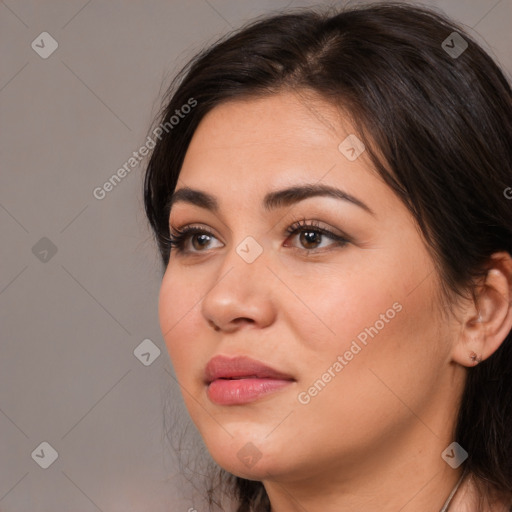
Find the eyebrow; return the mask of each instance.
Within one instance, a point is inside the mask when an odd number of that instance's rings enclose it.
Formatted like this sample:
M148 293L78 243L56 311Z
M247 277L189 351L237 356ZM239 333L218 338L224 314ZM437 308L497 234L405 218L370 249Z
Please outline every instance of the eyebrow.
M350 202L366 211L372 215L376 213L363 202L357 198L340 189L326 185L320 184L304 184L270 192L265 195L263 202L264 209L268 211L292 205L308 198L320 196L333 198ZM184 187L175 191L170 197L167 204L169 214L174 205L179 202L191 204L205 209L215 213L219 213L219 204L215 196L203 191L188 187Z

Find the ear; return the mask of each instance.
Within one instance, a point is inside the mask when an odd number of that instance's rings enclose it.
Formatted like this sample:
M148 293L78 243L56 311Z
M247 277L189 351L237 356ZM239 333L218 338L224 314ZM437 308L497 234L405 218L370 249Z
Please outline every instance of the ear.
M506 252L493 253L488 263L486 276L476 288L476 302L472 301L465 307L459 338L453 347L452 360L464 366L472 367L491 356L500 346L512 329L512 256Z

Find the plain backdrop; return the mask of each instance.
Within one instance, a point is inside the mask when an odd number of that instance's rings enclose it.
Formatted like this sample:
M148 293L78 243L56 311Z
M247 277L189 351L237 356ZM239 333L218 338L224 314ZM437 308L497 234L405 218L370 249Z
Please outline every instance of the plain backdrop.
M180 421L184 429L189 422L158 323L157 306L162 267L143 213L142 188L145 161L138 164L100 200L93 194L142 146L170 79L197 51L254 16L320 2L269 0L149 0L1 0L0 5L0 234L0 512L170 512L207 509L197 492L181 477L177 458L166 439L165 430ZM443 0L423 2L444 12L467 27L509 74L512 69L512 0ZM189 427L190 446L201 448L195 430Z

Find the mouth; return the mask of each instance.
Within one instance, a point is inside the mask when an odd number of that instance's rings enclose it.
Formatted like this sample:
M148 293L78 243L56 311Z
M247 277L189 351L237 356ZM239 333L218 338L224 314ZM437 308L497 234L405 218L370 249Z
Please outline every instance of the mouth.
M214 403L221 405L239 405L256 401L263 396L277 391L295 382L294 378L288 374L274 369L259 361L246 357L229 358L224 356L216 356L210 360L205 369L205 384L207 388L207 396Z

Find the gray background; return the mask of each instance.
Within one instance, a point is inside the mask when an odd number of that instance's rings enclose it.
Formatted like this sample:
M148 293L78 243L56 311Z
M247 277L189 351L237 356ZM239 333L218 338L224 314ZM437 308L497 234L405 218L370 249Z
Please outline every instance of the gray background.
M0 0L1 69L0 74L1 169L0 174L0 512L106 512L207 510L203 502L180 476L177 457L166 440L165 431L177 420L181 430L189 423L158 324L157 301L162 269L144 217L141 196L144 162L138 165L101 201L93 197L93 189L102 186L144 143L162 94L175 72L202 47L254 16L282 8L319 4L314 2L210 0L172 1L75 0L71 1ZM467 26L509 73L512 69L512 0L446 0L428 2ZM44 60L31 47L40 34L46 31L59 43L56 51ZM149 351L144 364L133 353L144 339L152 340ZM48 442L59 456L46 470L38 465L51 457L43 442ZM189 427L188 446L200 446L195 430Z

